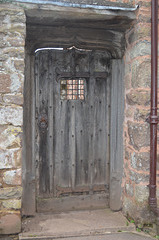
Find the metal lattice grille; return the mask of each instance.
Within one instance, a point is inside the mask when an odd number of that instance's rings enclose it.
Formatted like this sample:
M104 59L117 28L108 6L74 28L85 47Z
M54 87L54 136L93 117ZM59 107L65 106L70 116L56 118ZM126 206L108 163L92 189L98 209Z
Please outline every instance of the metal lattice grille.
M83 79L75 79L73 80L67 79L60 81L61 85L61 90L60 88L61 94L61 100L78 100L76 99L84 100L85 96L85 92L84 85L85 80Z

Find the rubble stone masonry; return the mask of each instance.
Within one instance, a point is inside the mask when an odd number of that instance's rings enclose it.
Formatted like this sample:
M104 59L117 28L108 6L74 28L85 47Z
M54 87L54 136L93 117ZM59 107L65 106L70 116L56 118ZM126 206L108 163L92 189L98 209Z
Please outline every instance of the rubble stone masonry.
M24 61L25 29L26 27L24 10L11 4L0 4L0 25L1 29L0 34L0 106L0 213L1 217L0 222L0 234L4 234L17 233L21 231L21 200L22 190L21 181L22 149L22 135L23 113L23 94L24 72Z
M146 121L150 112L150 96L151 74L151 1L141 1L137 3L140 5L137 15L137 20L134 25L126 34L127 46L124 59L125 59L125 110L124 133L125 154L123 184L123 211L130 219L134 219L136 223L145 224L152 223L153 219L153 215L149 210L148 202L149 192L148 183L149 185L149 175L150 153L150 125Z
M125 98L124 142L124 169L122 186L123 188L123 213L138 223L148 223L153 220L153 215L149 212L148 201L149 190L147 186L149 182L149 163L150 159L149 154L150 149L149 144L149 135L150 128L146 120L150 112L150 106L151 58L151 0L140 1L134 0L113 0L104 2L109 3L115 3L115 2L134 5L139 4L139 8L137 12L137 20L131 28L127 31L126 36L127 45L124 58L125 64ZM23 100L24 67L25 49L26 20L23 5L6 2L0 3L0 25L1 29L0 34L0 124L0 222L0 234L4 234L17 233L21 231L21 199L22 191L21 178L22 150Z

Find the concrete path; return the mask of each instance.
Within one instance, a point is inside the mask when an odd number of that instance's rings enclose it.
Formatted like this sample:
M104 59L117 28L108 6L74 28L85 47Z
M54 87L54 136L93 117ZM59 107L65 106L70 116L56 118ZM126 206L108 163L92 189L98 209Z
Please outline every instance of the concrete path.
M115 234L106 234L102 236L92 236L86 237L66 238L60 239L63 240L152 240L152 238L150 237L144 236L146 235L141 235L134 233L117 233Z
M59 238L54 238L46 236L47 237L36 237L36 238L33 236L28 238L28 237L23 238L23 239L28 240L35 240L33 239L40 240L153 240L156 238L153 238L144 234L134 233L111 233L109 234L100 235L92 236L81 236L77 237ZM10 240L8 239L7 239L5 240ZM20 239L22 239L21 237Z
M131 232L135 232L135 228L134 224L128 222L121 212L113 212L108 209L101 209L103 210L83 211L69 212L65 213L53 214L38 214L33 218L28 218L23 221L23 233L19 235L19 240L51 240L55 239L68 240L125 240L150 240L151 238L147 236L142 236Z

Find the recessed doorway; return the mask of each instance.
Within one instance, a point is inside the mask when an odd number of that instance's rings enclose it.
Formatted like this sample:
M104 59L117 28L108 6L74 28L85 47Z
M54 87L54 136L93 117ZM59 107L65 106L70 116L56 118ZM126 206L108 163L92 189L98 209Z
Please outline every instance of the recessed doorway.
M27 28L25 66L24 105L23 166L23 215L33 215L38 211L54 211L57 205L61 210L68 206L73 209L81 204L82 208L109 206L112 210L120 210L122 205L121 196L121 189L123 158L123 129L124 107L124 63L122 59L125 48L125 31L135 18L135 13L122 10L115 10L99 11L63 7L59 8L47 6L43 8L26 10ZM46 47L60 49L37 51L37 49ZM75 199L71 205L70 199ZM79 202L76 201L78 196ZM63 205L64 198L66 201Z

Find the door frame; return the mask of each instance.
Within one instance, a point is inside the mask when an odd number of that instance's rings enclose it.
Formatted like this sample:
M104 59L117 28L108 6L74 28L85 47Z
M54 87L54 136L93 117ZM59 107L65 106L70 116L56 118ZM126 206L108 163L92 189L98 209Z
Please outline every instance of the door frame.
M23 124L23 145L22 168L22 184L23 188L22 201L22 215L35 215L36 211L36 188L35 184L36 176L35 141L34 142L35 136L35 83L34 76L35 72L34 70L35 58L34 53L37 48L49 47L59 47L57 44L48 42L42 41L40 44L35 41L32 43L26 41L25 58L25 70L24 93L24 107ZM124 87L124 61L122 58L123 54L116 55L116 60L114 55L112 54L111 92L110 117L110 191L110 201L109 205L112 210L117 211L121 210L122 206L122 185L123 163L123 133L124 111L124 102L125 98ZM93 48L99 50L101 46L96 43L97 44ZM109 56L112 49L109 51L106 47L105 51L107 51ZM119 52L123 52L119 48ZM63 47L62 45L59 46Z
M112 210L117 211L121 210L122 204L122 189L121 185L122 181L123 163L123 132L124 110L124 63L122 59L113 59L112 62L111 87L110 112L110 190L109 188L110 194L109 205ZM25 63L26 65L25 73L24 96L24 113L23 136L23 165L22 163L23 181L22 212L23 215L34 215L36 211L36 176L36 170L35 147L35 94L34 65L35 55L26 53Z

